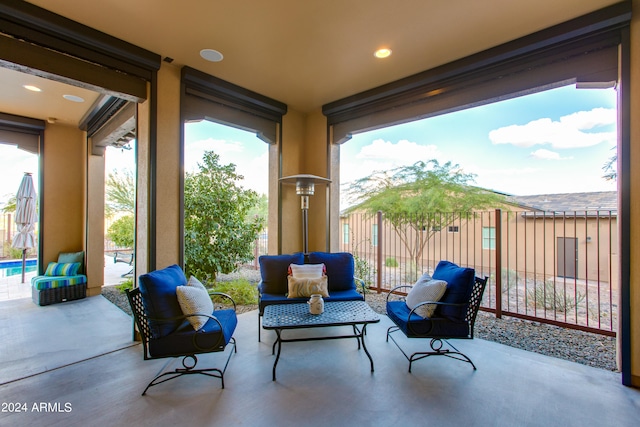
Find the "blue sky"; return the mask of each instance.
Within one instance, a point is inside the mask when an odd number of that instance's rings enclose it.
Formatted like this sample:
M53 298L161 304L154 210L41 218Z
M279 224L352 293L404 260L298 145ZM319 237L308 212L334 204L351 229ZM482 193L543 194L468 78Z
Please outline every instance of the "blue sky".
M379 130L356 135L341 147L341 178L343 183L366 175L375 170L384 170L422 160L436 159L441 163L448 161L459 165L466 172L476 174L475 184L485 188L516 195L602 191L616 191L615 183L602 180L604 163L615 153L616 135L616 93L614 89L600 90L575 89L573 85L561 88Z
M243 187L254 190L261 194L268 194L268 145L252 133L231 127L205 121L185 124L185 172L198 172L198 164L201 160L205 151L213 151L220 156L220 163L225 164L232 163L236 165L236 172L244 177Z
M614 89L595 90L577 89L573 85L427 119L356 135L352 139L341 146L341 182L346 183L375 171L411 164L419 160L436 159L442 163L448 161L458 164L466 172L476 174L475 184L485 188L516 195L545 194L616 190L615 183L603 179L603 164L615 153L616 135L616 93ZM207 122L187 125L186 139L187 143L186 170L194 170L205 149L214 149L225 163L233 162L246 180L244 186L262 193L267 192L267 146L251 133Z
M576 89L574 85L396 126L356 135L341 147L341 181L345 183L377 171L434 158L441 162L451 161L461 166L464 171L476 175L475 184L482 187L517 195L598 191L616 191L615 183L604 181L602 166L615 152L616 133L615 118L616 93L614 89L598 90ZM205 149L220 153L222 163L234 163L238 173L246 177L243 186L267 194L268 146L249 132L209 122L187 124L185 131L185 171L195 171ZM0 182L0 200L15 192L25 171L33 172L37 183L37 157L0 143L0 154L2 170ZM133 151L108 149L106 163L107 171L126 165L133 169Z

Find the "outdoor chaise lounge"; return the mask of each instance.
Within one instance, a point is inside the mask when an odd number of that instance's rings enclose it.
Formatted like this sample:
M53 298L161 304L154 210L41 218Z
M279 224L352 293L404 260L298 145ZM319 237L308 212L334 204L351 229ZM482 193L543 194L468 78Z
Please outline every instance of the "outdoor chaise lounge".
M36 276L31 279L32 297L33 302L41 306L67 301L79 299L86 297L87 278L84 272L84 251L69 253L60 253L57 262L50 262L43 276Z

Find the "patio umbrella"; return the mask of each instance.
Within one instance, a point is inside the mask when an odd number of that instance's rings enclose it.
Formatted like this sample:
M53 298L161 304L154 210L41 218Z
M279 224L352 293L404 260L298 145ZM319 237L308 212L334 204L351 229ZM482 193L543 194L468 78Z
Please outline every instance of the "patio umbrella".
M22 259L22 283L25 283L26 259L27 249L35 247L36 243L35 236L36 208L36 193L33 184L33 180L30 173L25 173L18 190L16 197L16 210L15 221L18 231L13 240L12 247L23 250Z

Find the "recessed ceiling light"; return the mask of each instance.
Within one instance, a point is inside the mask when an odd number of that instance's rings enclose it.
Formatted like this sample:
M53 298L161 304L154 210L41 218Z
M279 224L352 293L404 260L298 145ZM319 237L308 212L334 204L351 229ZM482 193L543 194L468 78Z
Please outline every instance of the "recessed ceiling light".
M35 86L31 85L23 85L24 88L30 91L39 92L41 92L41 89Z
M204 49L200 51L200 56L204 59L211 62L218 62L222 61L223 57L222 53L216 50L212 49Z
M74 95L66 94L62 96L65 99L73 102L77 102L80 103L85 101L84 98Z
M374 56L376 56L378 58L386 58L390 56L392 52L390 49L386 48L382 48L375 51Z

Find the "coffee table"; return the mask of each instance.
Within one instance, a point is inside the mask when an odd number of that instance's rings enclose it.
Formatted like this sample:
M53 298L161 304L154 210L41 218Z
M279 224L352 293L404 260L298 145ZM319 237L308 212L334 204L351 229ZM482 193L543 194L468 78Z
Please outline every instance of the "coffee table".
M324 303L325 311L319 315L310 314L308 303L276 304L265 307L262 324L263 329L276 331L277 338L272 348L273 355L277 345L277 353L272 372L272 380L276 381L276 369L281 353L282 342L314 341L334 339L357 338L359 350L361 345L370 361L371 372L375 371L372 358L366 347L364 338L367 324L380 322L378 314L372 310L365 301L329 301ZM321 328L325 327L346 326L353 325L353 334L347 335L315 336L300 338L292 338L286 339L282 336L284 330L293 329Z

